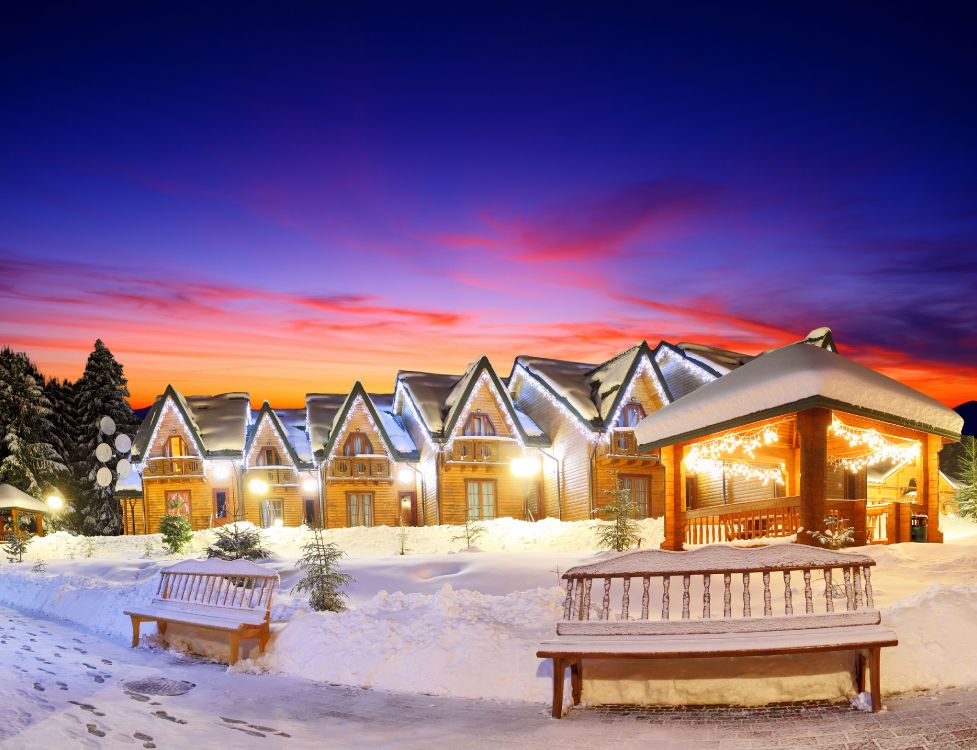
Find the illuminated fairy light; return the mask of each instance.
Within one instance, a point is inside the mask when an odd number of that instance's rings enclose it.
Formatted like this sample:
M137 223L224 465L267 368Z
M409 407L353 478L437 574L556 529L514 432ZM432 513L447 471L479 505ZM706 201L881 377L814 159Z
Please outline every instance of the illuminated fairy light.
M344 420L337 433L337 437L333 445L332 451L331 455L334 454L340 444L340 440L346 433L349 425L354 416L356 416L357 409L361 409L375 433L380 439L380 443L386 457L391 461L395 460L388 449L380 429L372 417L369 410L363 402L362 396L357 395Z
M191 438L188 442L196 444L192 439L192 431L175 405L172 398L168 396L160 413L155 426L149 440L144 447L147 454L151 451L161 428L170 411L174 412L186 432L185 436ZM138 465L140 465L150 457L144 455Z
M456 422L456 430L459 424L463 429L471 409L474 399L479 388L484 386L491 392L498 408L509 428L511 434L523 448L527 447L521 435L509 414L508 409L491 381L487 372L483 371L471 392L468 400L461 414ZM446 442L446 447L450 451L456 437L465 437L452 434Z
M660 363L667 358L678 363L682 368L696 376L702 383L714 381L716 377L704 369L704 367L693 361L690 361L684 357L667 349L663 348L656 354L656 361Z
M245 464L247 469L268 468L272 467L260 465L252 462L254 456L255 450L264 447L263 442L266 438L259 439L262 430L270 430L273 438L279 449L279 458L286 458L292 465L291 470L298 471L298 467L294 465L288 447L282 439L278 431L271 422L272 418L267 412L263 417L263 421L256 428L256 432L255 439L250 449L245 457ZM268 423L266 428L264 420Z
M872 466L884 461L890 460L900 464L917 459L921 453L921 442L910 438L900 438L884 435L874 428L858 428L846 424L833 415L831 427L831 432L844 439L852 448L867 451L855 456L838 456L830 458L830 463L839 466L852 473L857 473L868 466Z
M400 406L400 412L403 413L406 408L411 414L413 419L418 422L425 445L433 452L437 452L439 448L433 441L430 436L426 423L421 416L418 408L414 402L412 397L404 385L402 381L398 381L395 393L394 404L394 412L398 411L398 403Z
M720 460L699 458L690 470L693 473L705 472L710 473L726 472L726 474L751 480L758 480L765 486L771 483L784 484L786 471L785 465L781 464L774 466L757 464L742 460L728 459Z
M642 355L641 360L638 367L634 373L616 409L612 418L608 423L610 427L616 426L619 418L624 406L631 401L632 394L642 375L650 371L650 378L654 385L662 405L667 406L671 401L666 394L661 384L657 375L654 371L651 360L647 355Z
M539 383L529 374L524 365L518 364L516 371L517 376L522 377L525 382L529 384L563 415L589 442L597 442L600 438L600 433L589 430L580 420L580 416L574 413L560 401L549 392L543 385Z
M748 431L726 434L716 438L691 446L684 460L688 468L693 471L695 466L700 462L727 458L732 454L740 453L751 459L755 457L756 450L763 446L772 444L780 441L776 427L781 423L776 423Z

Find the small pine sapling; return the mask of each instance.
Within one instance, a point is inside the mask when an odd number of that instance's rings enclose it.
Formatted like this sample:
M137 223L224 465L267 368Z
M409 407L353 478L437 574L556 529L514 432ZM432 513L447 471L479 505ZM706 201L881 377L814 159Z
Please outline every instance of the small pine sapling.
M298 592L309 592L309 603L313 610L338 612L345 610L348 596L341 588L356 580L351 576L338 570L338 561L345 553L334 544L326 542L321 528L312 528L312 538L302 546L303 553L298 565L305 574L295 587Z
M593 513L609 517L609 523L601 524L597 529L598 545L603 548L621 552L639 545L641 540L639 524L633 519L634 509L630 490L623 488L601 490L612 499L608 504Z
M3 546L8 562L22 562L24 553L28 550L31 539L30 535L15 530L10 532Z
M94 555L94 541L92 537L85 536L84 545L84 553L86 558L92 558Z
M464 525L460 527L458 532L452 536L452 542L464 542L467 549L471 549L486 532L486 528L482 522L476 519L470 517L466 517Z
M219 558L225 560L235 560L239 559L254 560L265 558L269 556L269 551L262 547L263 537L259 529L249 524L239 523L233 523L221 527L217 529L214 543L206 549L208 558Z
M47 568L45 560L39 558L39 559L35 561L32 567L32 573L38 574L42 574L47 572Z
M155 547L152 539L147 538L144 544L144 556L148 558L152 557L155 552Z
M852 544L854 540L854 527L845 527L843 519L830 516L824 519L825 531L811 530L805 532L810 536L817 541L823 546L833 550L838 550L843 548Z
M400 525L398 532L398 553L402 556L406 555L409 549L408 543L409 541L409 527L405 525Z
M958 506L958 512L961 516L977 520L977 438L968 435L962 437L960 445L961 452L957 461L957 468L959 480L961 484L954 497Z
M162 537L162 545L172 554L178 554L192 541L192 527L185 515L174 515L166 514L160 520L159 530Z

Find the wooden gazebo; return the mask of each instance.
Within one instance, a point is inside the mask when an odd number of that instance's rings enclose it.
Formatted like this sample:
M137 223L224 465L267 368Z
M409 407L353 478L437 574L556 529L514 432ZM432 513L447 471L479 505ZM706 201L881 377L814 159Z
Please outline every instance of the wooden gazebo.
M831 351L802 343L764 353L749 363L682 398L643 420L635 429L640 451L658 450L666 470L665 549L682 550L684 544L700 544L796 535L799 543L817 543L809 532L824 532L828 517L854 529L854 545L921 540L925 521L925 541L942 542L939 524L939 452L945 442L959 440L963 420L952 410L917 391ZM883 461L905 463L916 490L895 502L869 502L866 480L868 467ZM914 535L911 525L921 526Z
M26 514L33 516L35 533L39 536L43 535L43 516L49 514L50 510L46 504L34 498L9 484L0 484L0 537L0 541L6 539L8 532L6 528L8 518L11 530L18 530L19 516Z

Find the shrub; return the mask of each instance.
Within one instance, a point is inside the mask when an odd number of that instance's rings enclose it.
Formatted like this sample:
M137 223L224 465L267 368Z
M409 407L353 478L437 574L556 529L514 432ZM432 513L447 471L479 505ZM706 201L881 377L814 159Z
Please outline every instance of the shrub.
M467 549L471 549L486 532L484 524L477 520L466 517L464 525L460 527L458 533L452 536L452 542L464 542Z
M833 550L838 550L853 543L854 539L854 527L844 527L842 519L829 516L824 519L825 531L811 530L805 532L817 541L823 546Z
M593 513L607 516L611 522L601 525L597 528L598 545L603 548L621 552L640 544L640 526L633 520L634 508L630 490L623 488L601 490L605 494L612 498L611 502Z
M192 526L185 515L163 515L159 525L159 530L162 537L162 544L172 554L178 554L192 541Z
M259 529L249 524L234 523L217 528L215 542L206 549L208 558L216 557L225 560L235 560L239 559L254 560L269 557L269 551L262 547L263 538Z
M6 541L3 546L9 562L23 562L23 555L28 549L31 539L31 535L15 531L11 531L8 536Z
M345 553L332 543L328 543L324 540L321 528L313 528L312 537L302 548L303 554L298 564L304 573L303 577L294 588L301 592L306 590L309 594L309 603L313 610L338 612L346 609L347 594L340 588L354 581L353 577L338 570L338 561Z

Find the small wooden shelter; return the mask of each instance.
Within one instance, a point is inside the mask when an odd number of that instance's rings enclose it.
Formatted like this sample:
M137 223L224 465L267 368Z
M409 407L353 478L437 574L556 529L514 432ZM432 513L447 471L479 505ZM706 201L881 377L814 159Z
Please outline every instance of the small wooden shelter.
M11 531L17 531L19 527L19 517L25 514L33 516L35 533L39 536L43 535L43 516L49 514L50 510L44 502L38 500L9 484L0 484L0 537L0 541L4 540Z
M659 450L666 473L665 549L681 550L686 545L798 535L798 543L817 543L809 532L825 532L826 518L838 519L840 527L854 528L853 544L902 542L910 539L939 542L939 452L945 442L959 440L962 420L955 412L931 398L827 349L800 343L767 352L720 379L706 385L641 421L636 430L640 451ZM905 481L916 489L888 502L870 502L867 481L868 467L887 461L907 464Z

